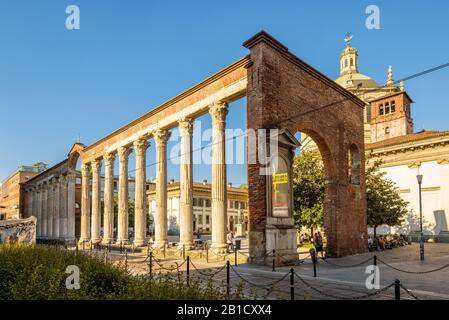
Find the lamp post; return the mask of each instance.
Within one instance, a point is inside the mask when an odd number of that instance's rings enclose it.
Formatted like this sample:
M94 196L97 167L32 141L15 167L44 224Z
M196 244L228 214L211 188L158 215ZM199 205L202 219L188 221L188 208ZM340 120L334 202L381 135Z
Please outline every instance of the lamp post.
M420 260L423 261L424 259L424 242L423 229L422 210L422 187L421 189L422 184L423 176L422 174L418 174L417 177L417 179L419 187L419 199L420 219L420 241L419 239L420 247Z

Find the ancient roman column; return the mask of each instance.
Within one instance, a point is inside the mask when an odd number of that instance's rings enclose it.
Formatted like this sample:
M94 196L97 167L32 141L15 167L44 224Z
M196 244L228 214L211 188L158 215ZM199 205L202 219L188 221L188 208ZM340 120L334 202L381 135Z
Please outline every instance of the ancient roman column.
M212 120L212 206L212 248L214 251L222 253L227 251L226 236L227 232L226 228L227 224L227 195L226 172L225 149L225 138L226 118L228 111L228 105L225 103L220 102L212 104L209 110Z
M30 217L33 215L32 209L32 205L33 199L32 201L33 193L32 188L25 190L26 194L26 206L25 208L26 214L29 218Z
M60 235L59 223L60 219L60 194L61 196L60 189L60 177L54 179L54 189L53 210L53 238L55 239L59 239Z
M54 180L53 178L48 182L47 197L47 238L49 239L53 239L53 213L54 193Z
M69 169L67 177L67 228L66 241L71 241L75 240L75 213L76 207L75 205L76 201L75 197L76 193L76 175L75 170Z
M81 206L81 227L80 242L86 242L90 240L90 231L89 233L90 225L90 216L89 218L90 206L89 184L90 176L90 163L82 163L81 170L82 177Z
M96 243L100 240L101 232L101 163L102 159L97 159L92 161L91 165L92 171L92 203L91 226L91 238L92 242Z
M35 189L35 202L33 206L36 213L37 220L36 229L36 234L39 239L41 236L41 223L42 219L41 210L41 203L40 205L41 197L41 190L39 186L38 185Z
M115 153L106 153L104 157L105 163L105 172L104 195L104 207L103 240L103 244L109 244L113 243L114 219L114 169Z
M184 118L179 121L179 129L181 140L180 180L180 241L179 246L189 249L193 246L193 192L192 169L192 143L193 121L189 118Z
M41 238L45 239L47 236L47 203L46 205L47 199L47 184L42 182L41 187L41 206L40 204L41 212L41 227L40 225L41 233Z
M130 146L124 146L119 148L118 152L119 158L119 183L118 206L118 217L117 244L124 244L128 243L128 203L129 199L128 186L128 158L131 151Z
M163 247L167 242L167 178L166 147L167 141L170 136L170 132L163 129L159 129L154 133L154 137L156 145L156 202L155 225L155 240L154 247Z
M59 231L60 229L59 238L62 240L67 240L68 222L67 201L68 187L67 185L68 181L68 177L67 175L63 175L60 179L60 210Z
M135 188L135 212L134 241L135 246L141 246L145 245L146 231L146 208L145 204L146 194L146 152L148 145L146 136L135 141L134 144L136 163Z

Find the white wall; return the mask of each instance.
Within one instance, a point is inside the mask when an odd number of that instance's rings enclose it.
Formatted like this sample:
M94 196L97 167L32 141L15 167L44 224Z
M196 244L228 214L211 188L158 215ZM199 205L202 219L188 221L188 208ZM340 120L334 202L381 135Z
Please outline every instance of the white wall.
M448 230L449 218L449 164L439 164L435 161L431 161L422 163L419 169L419 173L423 175L422 194L423 220L423 225L424 233L428 235L437 235L443 230ZM408 233L411 231L419 231L419 187L417 181L418 168L409 168L407 165L397 166L384 168L387 178L395 182L401 192L400 194L403 199L409 202L409 212L405 218L405 222L400 226L393 228L383 226L378 228L378 233ZM373 230L369 227L369 233L372 234Z

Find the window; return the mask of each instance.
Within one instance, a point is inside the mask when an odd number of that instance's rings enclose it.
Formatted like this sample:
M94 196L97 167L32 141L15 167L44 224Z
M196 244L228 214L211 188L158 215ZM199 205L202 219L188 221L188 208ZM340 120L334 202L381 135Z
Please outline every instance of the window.
M117 181L114 181L114 190L118 190L117 189L118 184Z
M390 106L389 102L386 102L385 105L385 115L390 113Z
M206 223L207 225L210 224L210 216L208 215L206 215Z
M234 201L230 200L229 202L229 206L232 210L234 207Z
M384 115L384 108L383 104L380 104L379 107L379 115Z
M353 58L351 58L350 61L350 65L352 68L353 64Z
M348 65L348 61L349 60L345 59L345 67L349 66Z
M198 205L199 207L203 207L203 204L204 202L202 198L199 198L198 201Z
M203 218L202 220L203 216L201 215L196 216L199 218L197 220L199 225L200 223L202 226L203 222Z
M395 102L393 99L391 102L391 113L394 113L395 111Z
M361 158L360 153L358 148L355 144L351 144L349 148L348 153L348 164L349 170L348 174L350 183L355 185L359 185L360 183Z
M197 201L198 203L197 199L198 198L193 198L193 206L197 206Z
M385 130L385 134L388 135L390 134L390 127L386 127Z
M206 207L211 207L211 200L210 199L206 199L205 201L206 203Z

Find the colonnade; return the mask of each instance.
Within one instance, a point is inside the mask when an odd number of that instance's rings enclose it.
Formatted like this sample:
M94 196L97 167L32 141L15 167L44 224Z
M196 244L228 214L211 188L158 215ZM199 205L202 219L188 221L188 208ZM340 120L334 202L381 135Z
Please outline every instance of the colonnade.
M101 195L100 190L101 168L104 161L105 169L103 232L102 242L106 244L115 243L124 244L129 242L128 233L128 158L133 149L135 153L135 196L134 203L135 207L134 244L138 246L146 245L146 221L147 217L146 194L146 152L150 138L154 138L156 153L156 195L155 232L154 247L163 247L167 242L167 142L171 134L167 129L161 128L149 134L138 137L133 142L118 148L92 160L83 160L81 168L82 181L81 206L81 230L80 241L92 241L96 242L100 241L101 219ZM221 252L226 251L227 215L227 200L225 150L225 138L226 118L228 111L228 103L218 102L209 106L209 113L212 119L212 249ZM193 118L183 117L177 123L180 132L181 144L180 185L181 192L180 205L180 240L179 245L189 249L193 244L193 195L192 148ZM114 240L114 208L113 201L114 165L117 157L119 162L119 175L117 236ZM90 193L90 180L92 188Z
M41 181L34 186L26 190L26 202L27 206L26 211L37 218L36 235L38 239L49 239L69 241L73 241L75 237L75 172L69 170L69 172Z

